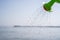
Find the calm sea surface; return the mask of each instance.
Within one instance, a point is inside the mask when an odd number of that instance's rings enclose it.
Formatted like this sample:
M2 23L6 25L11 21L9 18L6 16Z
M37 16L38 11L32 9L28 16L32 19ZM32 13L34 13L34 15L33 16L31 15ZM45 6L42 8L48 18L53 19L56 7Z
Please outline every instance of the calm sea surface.
M0 26L0 40L60 40L60 28L48 28L36 27L10 27L4 26Z

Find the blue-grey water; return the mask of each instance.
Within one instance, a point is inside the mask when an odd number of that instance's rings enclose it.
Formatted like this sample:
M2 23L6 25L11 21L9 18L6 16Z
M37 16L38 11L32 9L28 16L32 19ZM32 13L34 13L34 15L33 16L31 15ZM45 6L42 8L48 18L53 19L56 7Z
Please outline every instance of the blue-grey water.
M40 27L14 27L4 26L0 26L0 40L60 40L60 28L52 28Z

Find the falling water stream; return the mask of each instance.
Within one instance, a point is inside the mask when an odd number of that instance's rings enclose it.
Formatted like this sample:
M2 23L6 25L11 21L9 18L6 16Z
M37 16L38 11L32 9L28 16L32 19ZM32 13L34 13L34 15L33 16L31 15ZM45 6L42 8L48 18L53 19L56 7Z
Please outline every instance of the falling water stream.
M33 18L34 19L32 19L30 24L31 24L33 27L34 23L39 22L37 23L39 27L40 24L40 26L44 26L40 23L38 23L44 21L42 20L47 20L48 24L49 22L49 18L48 18L51 13L52 12L48 12L43 9L43 4L39 7L41 8L37 8L35 12L32 14ZM46 25L47 25L47 24L46 23Z

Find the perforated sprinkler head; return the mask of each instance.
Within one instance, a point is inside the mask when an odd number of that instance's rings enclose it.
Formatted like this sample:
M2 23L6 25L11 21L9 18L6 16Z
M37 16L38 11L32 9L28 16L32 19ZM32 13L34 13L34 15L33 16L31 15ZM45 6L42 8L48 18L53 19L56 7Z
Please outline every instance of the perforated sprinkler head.
M53 0L49 1L49 2L44 4L43 6L44 10L51 12L51 9L54 3L57 2L55 3L60 3L60 0Z

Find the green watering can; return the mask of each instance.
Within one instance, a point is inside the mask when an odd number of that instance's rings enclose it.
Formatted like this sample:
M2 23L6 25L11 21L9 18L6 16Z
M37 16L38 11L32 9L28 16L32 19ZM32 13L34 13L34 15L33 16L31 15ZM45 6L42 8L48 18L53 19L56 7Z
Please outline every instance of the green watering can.
M44 10L51 12L51 7L52 7L54 3L60 3L60 0L53 0L49 1L49 2L44 4L43 6Z

